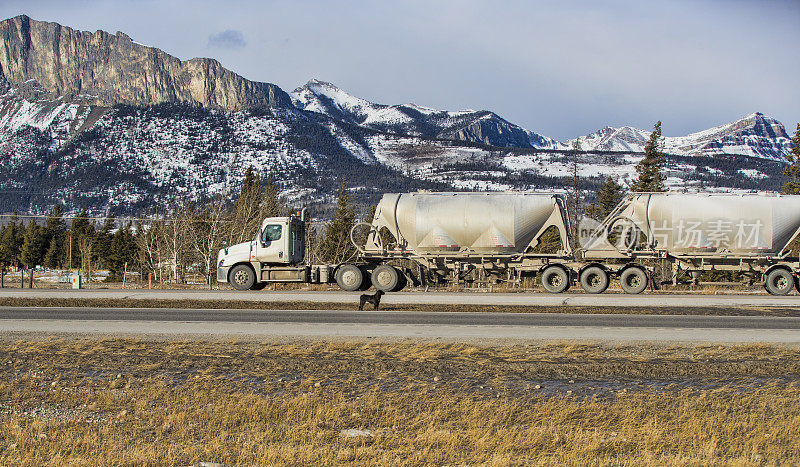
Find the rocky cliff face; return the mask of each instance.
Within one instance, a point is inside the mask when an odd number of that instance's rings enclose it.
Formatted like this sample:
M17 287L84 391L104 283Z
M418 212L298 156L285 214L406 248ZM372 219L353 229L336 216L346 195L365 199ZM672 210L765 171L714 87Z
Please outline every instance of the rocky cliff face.
M273 84L250 81L224 68L215 59L199 58L182 61L158 49L139 44L123 33L112 35L103 31L92 32L78 31L55 23L35 21L23 15L0 22L0 72L9 83L20 84L32 79L56 96L65 96L72 101L108 106L121 103L142 106L167 102L197 104L205 107L233 111L258 107L271 107L291 105L291 100L287 94Z

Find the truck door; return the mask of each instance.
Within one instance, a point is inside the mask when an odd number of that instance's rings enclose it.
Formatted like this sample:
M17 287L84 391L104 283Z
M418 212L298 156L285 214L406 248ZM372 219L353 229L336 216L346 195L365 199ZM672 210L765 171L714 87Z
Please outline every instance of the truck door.
M262 226L257 243L255 259L263 263L284 264L289 263L290 257L288 225L284 222L268 222Z

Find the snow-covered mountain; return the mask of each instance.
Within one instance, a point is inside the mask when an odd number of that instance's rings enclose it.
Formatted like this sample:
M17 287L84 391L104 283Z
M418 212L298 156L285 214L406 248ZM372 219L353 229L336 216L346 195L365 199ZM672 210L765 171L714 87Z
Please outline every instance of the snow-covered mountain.
M328 83L312 81L289 94L272 84L251 82L211 61L181 61L155 48L135 44L125 34L87 33L22 17L0 22L0 155L0 211L44 212L57 202L73 211L85 207L96 213L131 214L163 210L177 201L202 199L217 195L234 197L248 166L276 179L289 199L310 203L330 201L343 177L358 201L371 202L383 192L422 189L498 189L559 190L570 183L572 156L569 146L521 128L488 111L440 111L414 105L383 105L356 98ZM758 113L740 121L681 138L667 138L667 184L674 189L775 189L780 185L781 156L789 150L788 138L781 124ZM585 153L577 156L581 183L588 195L609 175L629 182L649 133L629 127L609 128L583 138ZM204 82L198 91L192 79ZM59 61L47 60L57 53Z
M721 154L730 154L764 158L783 162L791 149L791 139L780 122L761 113L753 113L737 121L680 137L663 137L664 152L675 155L698 155L711 156ZM627 126L619 128L606 127L592 134L577 138L583 150L600 151L642 152L651 132ZM570 145L576 140L570 140Z
M330 83L314 79L293 91L292 96L297 107L309 111L321 113L330 117L383 132L395 134L447 140L454 140L480 143L492 146L505 147L552 149L560 149L564 146L555 140L520 127L505 120L493 112L468 110L454 111L437 110L413 104L392 105L376 104L350 94Z

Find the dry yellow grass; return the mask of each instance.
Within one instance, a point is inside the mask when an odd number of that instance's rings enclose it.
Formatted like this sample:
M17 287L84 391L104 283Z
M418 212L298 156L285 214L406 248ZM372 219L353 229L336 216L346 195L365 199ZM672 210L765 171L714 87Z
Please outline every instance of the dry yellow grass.
M490 347L455 344L405 344L310 342L283 344L165 342L124 340L50 340L0 342L0 462L4 465L189 465L206 460L231 465L331 465L335 464L428 465L631 465L732 465L797 464L800 460L800 377L797 348L764 346L634 346L612 347L566 344ZM343 430L357 430L354 437L343 436Z

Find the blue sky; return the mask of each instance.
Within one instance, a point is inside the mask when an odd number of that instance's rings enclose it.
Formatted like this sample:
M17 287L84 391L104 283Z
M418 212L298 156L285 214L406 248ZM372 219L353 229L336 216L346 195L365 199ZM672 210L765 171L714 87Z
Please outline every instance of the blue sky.
M677 136L734 120L757 110L781 120L792 133L800 116L800 2L795 1L499 1L456 0L368 1L220 1L80 0L63 1L2 0L0 18L22 14L84 30L124 31L138 42L157 47L182 59L200 56L216 58L227 67L252 80L272 82L289 91L313 78L329 81L355 95L380 103L412 103L443 109L489 109L526 128L563 140L607 126L631 125L649 129L657 119L663 121L664 135Z

